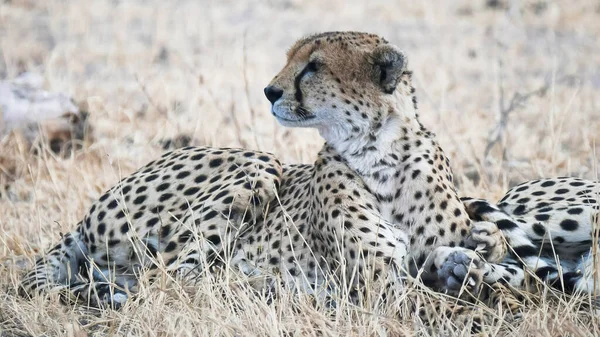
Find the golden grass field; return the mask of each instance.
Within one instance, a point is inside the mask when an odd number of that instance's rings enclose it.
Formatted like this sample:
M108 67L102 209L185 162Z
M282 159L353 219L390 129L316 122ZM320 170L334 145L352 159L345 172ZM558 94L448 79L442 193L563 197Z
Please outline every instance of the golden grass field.
M285 63L285 51L297 39L309 33L332 30L359 30L380 34L407 52L424 124L436 133L452 164L460 194L497 200L514 184L532 178L565 175L598 180L600 159L600 3L591 0L569 1L343 1L339 0L165 1L112 1L0 0L0 78L13 78L25 70L43 74L47 89L68 93L89 110L94 140L63 158L48 151L35 155L9 141L0 143L0 155L17 169L1 178L10 184L10 193L0 198L0 335L63 336L413 336L469 336L469 328L454 327L452 317L439 317L437 331L427 331L427 324L413 317L403 302L406 294L418 291L410 287L384 306L373 303L360 308L341 301L333 311L286 293L269 306L261 297L246 290L243 284L228 278L205 279L195 289L183 289L165 280L143 286L139 296L120 310L94 310L58 304L55 297L24 300L14 293L24 268L79 221L93 200L121 178L164 152L159 141L187 134L195 145L241 146L273 152L285 161L311 163L323 142L315 130L283 129L272 117L262 89ZM498 319L484 322L484 336L591 336L600 334L600 316L577 304L586 299L530 295L531 300L516 319L501 308L472 307L474 311L484 311ZM435 296L452 306L453 300L427 292L418 292L423 305Z

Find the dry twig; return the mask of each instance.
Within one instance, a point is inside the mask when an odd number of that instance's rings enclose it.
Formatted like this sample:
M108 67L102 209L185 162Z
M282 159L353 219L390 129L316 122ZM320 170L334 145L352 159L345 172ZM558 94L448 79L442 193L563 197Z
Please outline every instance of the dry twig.
M487 160L491 151L495 145L504 142L506 130L509 120L510 114L520 108L524 107L528 100L534 96L543 97L551 86L557 83L571 79L575 76L564 76L554 81L546 78L544 85L534 90L522 94L516 91L508 101L505 98L505 89L500 79L499 84L499 105L500 117L498 122L491 132L489 134L484 154L484 159L486 163L490 161ZM508 156L506 148L502 148L502 159L506 161Z

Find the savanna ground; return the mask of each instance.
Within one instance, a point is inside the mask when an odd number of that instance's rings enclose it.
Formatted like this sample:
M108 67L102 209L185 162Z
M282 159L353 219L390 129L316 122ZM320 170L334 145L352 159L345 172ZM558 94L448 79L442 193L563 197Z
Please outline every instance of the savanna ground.
M68 93L89 110L94 140L63 158L45 150L36 156L11 142L0 143L0 154L17 169L5 174L4 181L10 181L10 193L0 200L0 333L41 336L132 335L155 336L311 336L469 335L468 328L452 327L452 318L438 317L441 332L430 331L403 304L404 296L417 291L423 306L433 297L452 305L453 301L412 286L398 292L398 297L384 305L372 302L361 308L340 301L335 309L324 308L287 293L271 304L230 278L205 279L195 289L184 289L164 280L142 287L141 294L122 309L97 311L58 304L55 297L25 300L15 295L15 287L25 267L63 233L70 231L97 197L118 180L163 152L164 140L188 134L195 145L240 146L271 151L287 162L311 162L323 142L314 130L284 129L271 116L262 89L285 62L285 50L297 39L309 33L331 30L361 30L380 34L406 51L414 76L423 122L435 132L452 163L460 194L497 200L510 187L525 179L566 175L598 180L600 115L600 5L595 1L353 1L192 1L70 1L0 0L0 78L13 78L25 70L43 74L48 89ZM600 332L600 318L578 304L581 299L556 296L530 296L532 301L525 307L520 318L514 318L503 309L474 306L473 311L487 311L499 320L484 323L484 334L532 336L592 336Z

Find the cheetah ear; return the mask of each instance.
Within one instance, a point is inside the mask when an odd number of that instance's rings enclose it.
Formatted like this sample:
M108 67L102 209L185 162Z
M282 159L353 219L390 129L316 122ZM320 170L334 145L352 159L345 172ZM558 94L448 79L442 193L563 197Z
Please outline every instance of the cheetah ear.
M399 82L402 75L406 71L407 60L405 54L395 46L387 44L376 47L371 53L370 58L371 62L374 66L375 82L379 84L383 91L388 94L392 94L395 90Z

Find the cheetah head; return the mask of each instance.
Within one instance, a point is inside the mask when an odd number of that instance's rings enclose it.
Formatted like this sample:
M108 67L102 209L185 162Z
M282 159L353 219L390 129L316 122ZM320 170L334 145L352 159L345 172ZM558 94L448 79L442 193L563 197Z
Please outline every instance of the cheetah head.
M287 63L264 90L266 96L272 104L271 112L281 125L295 127L312 127L318 129L327 141L346 140L356 137L372 135L391 117L401 115L412 117L416 115L412 95L414 90L410 85L410 73L407 69L407 59L404 53L381 37L372 34L352 32L330 32L315 35L302 39L295 43L287 54Z

